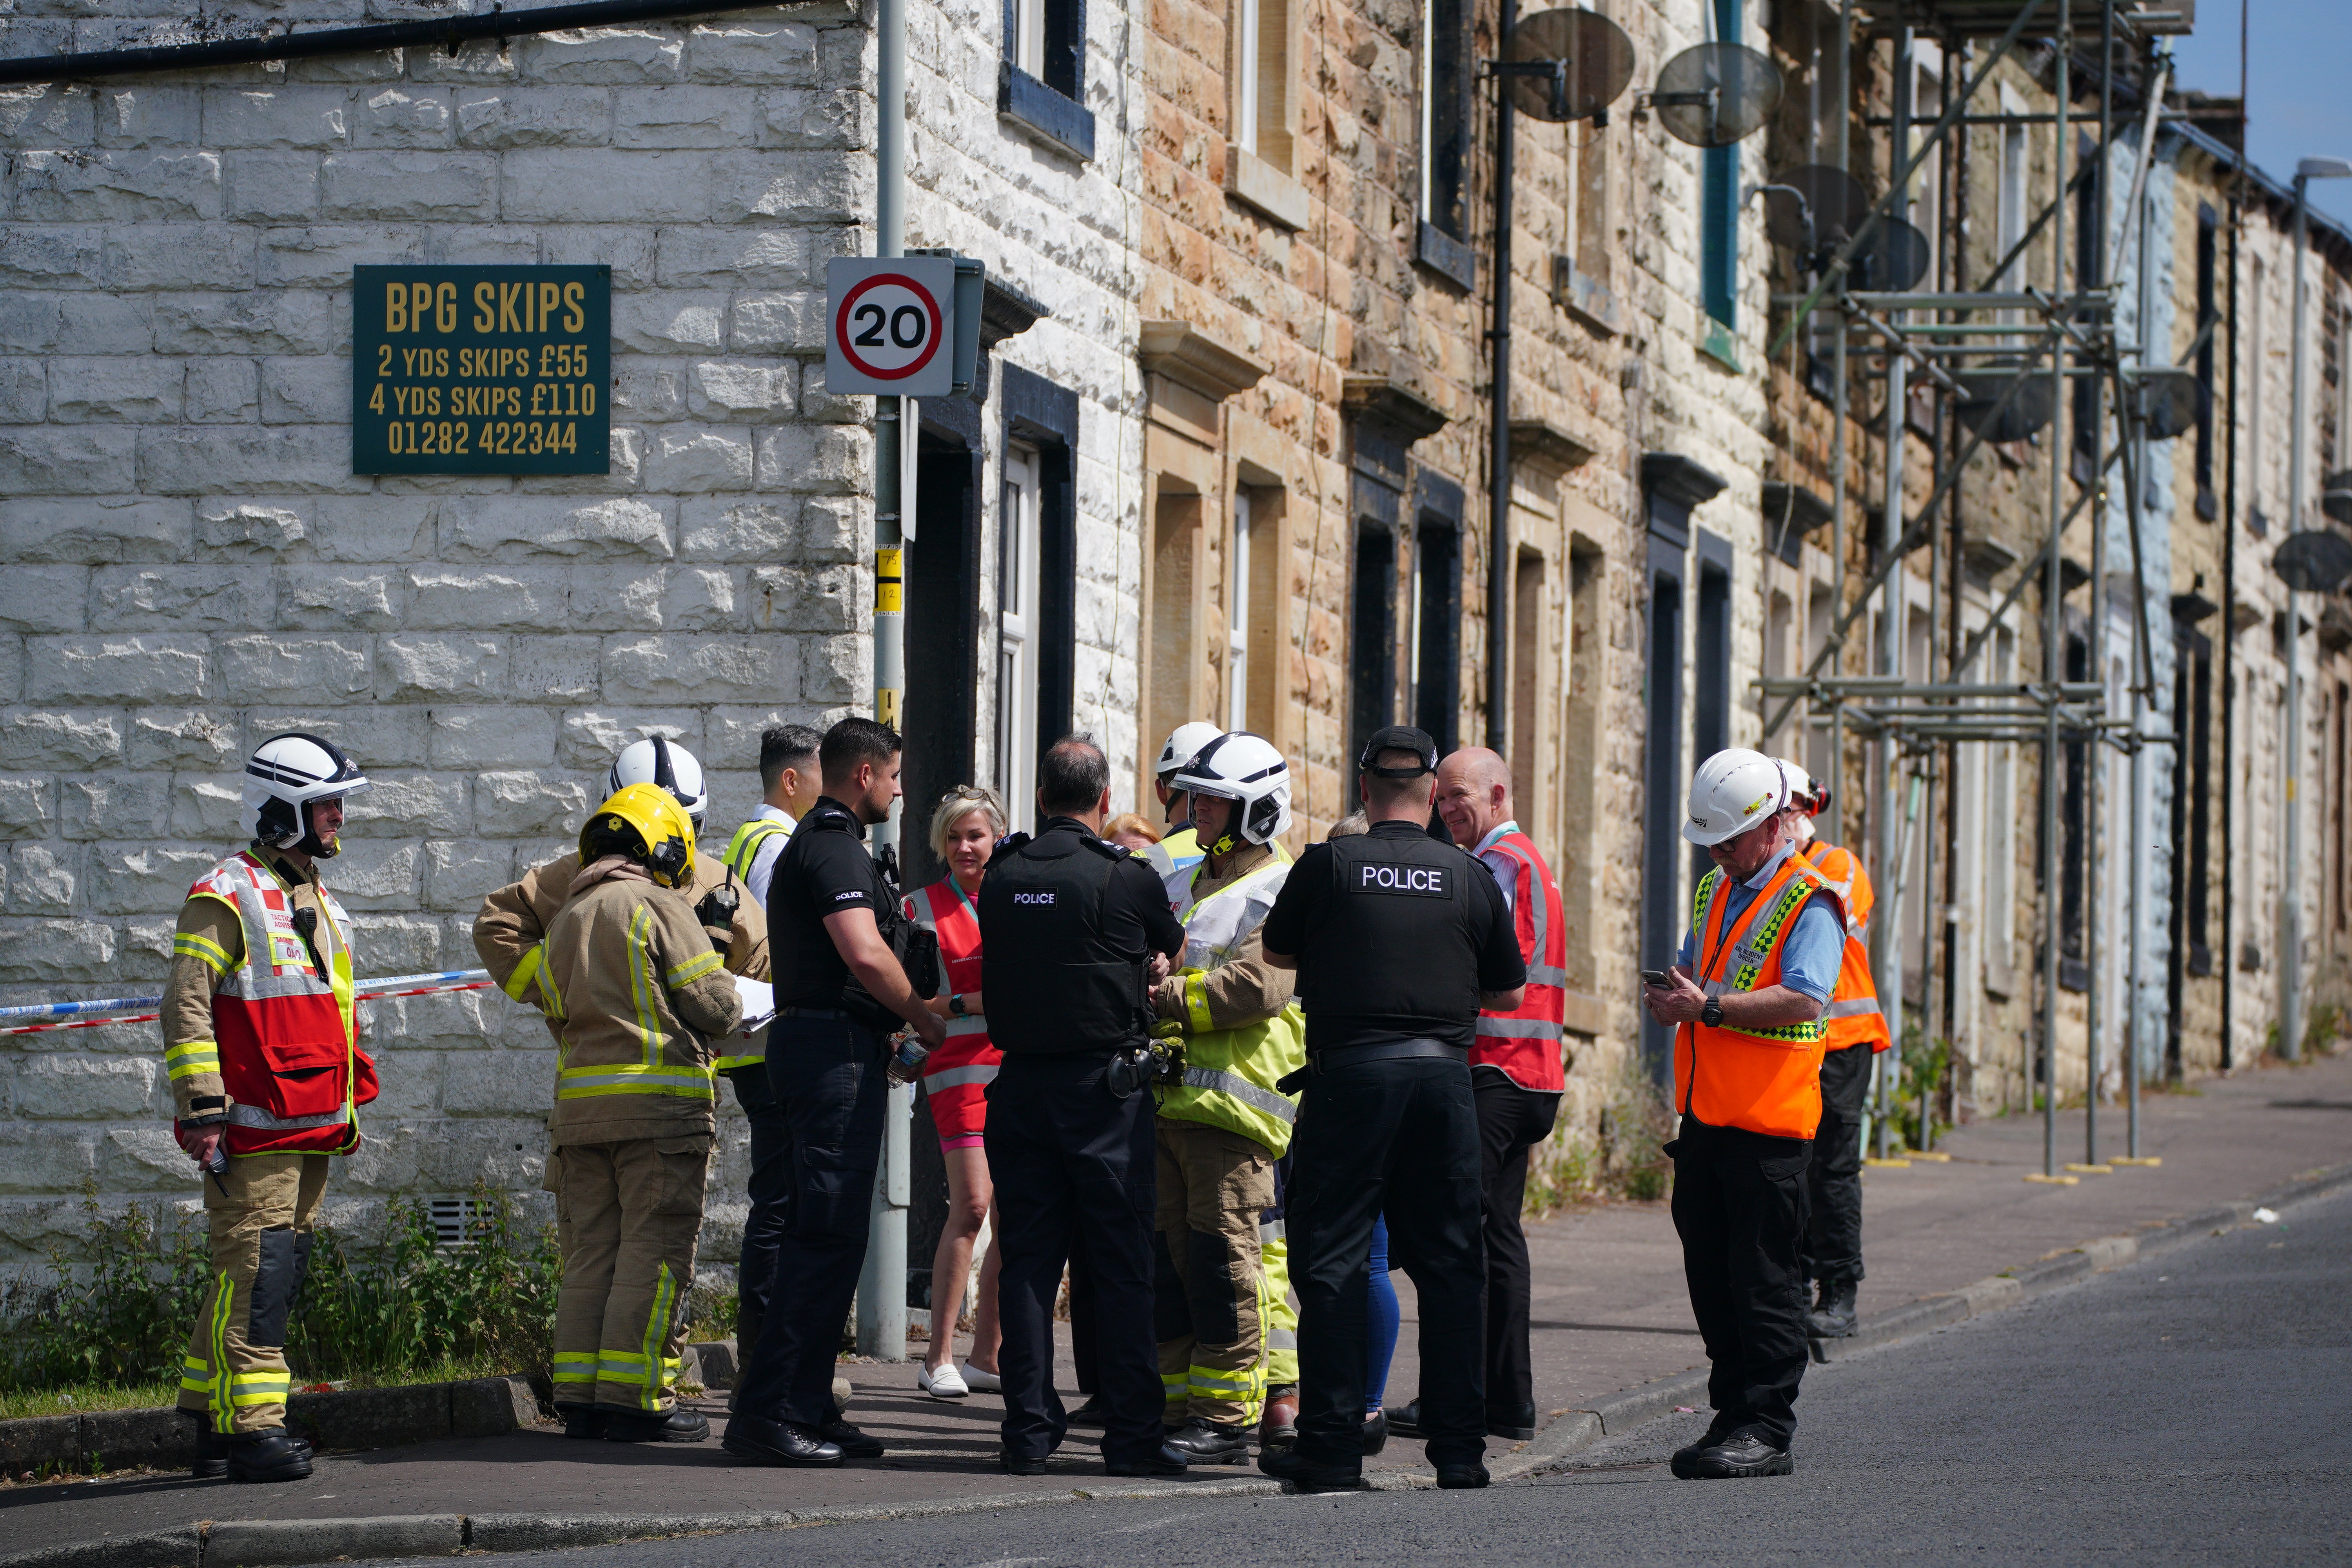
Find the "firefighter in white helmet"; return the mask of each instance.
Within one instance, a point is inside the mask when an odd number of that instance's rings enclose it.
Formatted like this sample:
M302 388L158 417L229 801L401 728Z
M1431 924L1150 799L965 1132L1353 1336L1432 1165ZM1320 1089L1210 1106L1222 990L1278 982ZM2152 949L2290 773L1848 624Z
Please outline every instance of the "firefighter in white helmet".
M1154 989L1161 1037L1182 1039L1182 1082L1160 1088L1157 1127L1160 1352L1169 1442L1196 1461L1243 1462L1266 1396L1269 1346L1288 1279L1269 1277L1260 1228L1262 1214L1276 1204L1275 1164L1288 1148L1297 1101L1276 1086L1304 1064L1304 1019L1294 998L1296 974L1264 962L1259 930L1290 868L1274 841L1289 826L1290 776L1282 752L1260 736L1239 731L1211 739L1171 778L1171 788L1186 793L1203 860L1166 879L1170 898L1187 931L1182 965Z
M1712 1366L1709 1392L1715 1415L1705 1436L1673 1455L1672 1473L1688 1479L1790 1474L1794 1402L1809 1354L1800 1255L1805 1215L1805 1171L1822 1110L1822 1014L1834 987L1844 938L1843 908L1812 866L1795 851L1789 779L1780 763L1759 752L1733 749L1706 759L1690 788L1684 837L1706 849L1715 867L1700 879L1677 964L1644 992L1652 1017L1676 1029L1673 1105L1681 1121L1666 1151L1676 1165L1671 1209L1682 1244L1692 1305Z
M1836 986L1823 1017L1825 1055L1821 1073L1822 1112L1808 1172L1810 1215L1801 1255L1807 1276L1817 1283L1818 1298L1808 1317L1808 1331L1816 1338L1847 1337L1855 1331L1857 1286L1864 1274L1861 1241L1862 1197L1862 1121L1875 1056L1892 1046L1888 1026L1876 998L1864 938L1874 901L1871 880L1856 856L1815 836L1814 819L1828 807L1831 791L1794 762L1783 762L1791 787L1790 816L1797 850L1842 897L1846 922L1845 941Z
M371 786L360 769L329 740L291 731L263 742L245 766L242 803L254 835L249 847L222 860L194 885L180 912L160 1018L180 1142L197 1163L211 1240L207 1292L184 1361L178 1407L201 1423L194 1475L246 1481L293 1480L311 1474L310 1445L283 1429L289 1375L283 1351L290 1309L301 1287L331 1157L359 1147L355 1108L376 1098L375 1065L358 1045L350 920L320 879L317 864L338 854L346 798Z
M1172 781L1201 749L1224 732L1212 723L1195 721L1178 725L1164 743L1154 767L1154 793L1163 811L1166 826L1162 838L1144 853L1155 871L1164 879L1180 872L1188 872L1201 862L1202 852L1192 823L1189 795Z

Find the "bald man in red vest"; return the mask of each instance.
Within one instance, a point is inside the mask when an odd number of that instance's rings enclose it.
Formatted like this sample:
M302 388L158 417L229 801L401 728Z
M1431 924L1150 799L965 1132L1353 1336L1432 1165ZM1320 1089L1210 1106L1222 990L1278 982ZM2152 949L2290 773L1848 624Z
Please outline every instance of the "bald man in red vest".
M1508 763L1491 749L1465 747L1444 758L1437 772L1435 808L1454 843L1486 865L1511 912L1528 976L1523 1004L1510 1013L1480 1012L1470 1061L1481 1136L1484 1233L1487 1260L1486 1364L1488 1433L1506 1439L1527 1440L1535 1435L1536 1419L1530 1351L1531 1272L1521 1217L1530 1149L1552 1131L1564 1085L1563 1053L1565 930L1560 893L1547 863L1513 818ZM1419 1400L1391 1416L1392 1428L1417 1416Z

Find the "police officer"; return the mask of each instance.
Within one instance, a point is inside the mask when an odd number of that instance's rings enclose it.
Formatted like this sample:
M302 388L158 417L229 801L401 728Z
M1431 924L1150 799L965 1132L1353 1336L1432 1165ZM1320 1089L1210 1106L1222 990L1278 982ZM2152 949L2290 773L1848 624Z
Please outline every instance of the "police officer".
M1042 826L1034 838L1014 834L993 855L977 902L991 1037L1003 1058L989 1090L985 1145L998 1196L1003 1468L1015 1474L1041 1474L1068 1428L1067 1414L1052 1384L1054 1304L1074 1245L1094 1296L1091 1316L1105 1470L1116 1476L1182 1475L1188 1456L1162 1442L1163 1400L1154 1331L1155 1106L1143 1066L1153 1016L1148 986L1164 977L1185 936L1147 862L1097 837L1109 812L1108 760L1090 740L1074 735L1056 742L1041 761L1036 801Z
M900 742L896 731L854 716L834 724L818 748L824 792L795 828L772 874L768 908L777 1016L771 1027L766 1069L793 1143L793 1189L786 1231L777 1252L769 1312L757 1344L750 1348L722 1447L739 1458L764 1465L834 1467L848 1457L879 1458L883 1446L841 1418L833 1398L832 1370L865 1257L874 1180L880 1160L887 1099L887 1034L903 1021L929 1047L944 1040L944 1023L925 1006L893 945L906 921L893 890L861 841L866 826L887 820L900 790Z
M1788 810L1790 790L1780 764L1759 752L1734 748L1703 762L1690 788L1684 837L1706 848L1715 864L1696 889L1692 926L1666 984L1645 987L1645 1002L1656 1021L1675 1026L1675 1103L1681 1125L1664 1150L1676 1164L1671 1211L1681 1240L1693 1310L1712 1364L1708 1394L1716 1414L1705 1436L1673 1455L1672 1473L1685 1479L1790 1474L1793 1405L1808 1356L1801 1246L1807 1221L1807 1168L1822 1109L1822 1014L1837 976L1845 934L1840 900L1796 848Z
M1287 1218L1300 1300L1301 1407L1295 1447L1260 1454L1259 1468L1309 1490L1352 1489L1360 1483L1369 1337L1369 1258L1374 1219L1384 1211L1398 1251L1409 1257L1419 1294L1423 1398L1419 1421L1441 1488L1486 1485L1480 1135L1468 1062L1481 1007L1507 1012L1521 1005L1528 974L1508 910L1490 872L1461 849L1428 836L1437 757L1433 741L1421 730L1395 725L1374 733L1358 763L1370 832L1316 845L1299 858L1261 930L1266 963L1298 969L1309 1058L1294 1142Z

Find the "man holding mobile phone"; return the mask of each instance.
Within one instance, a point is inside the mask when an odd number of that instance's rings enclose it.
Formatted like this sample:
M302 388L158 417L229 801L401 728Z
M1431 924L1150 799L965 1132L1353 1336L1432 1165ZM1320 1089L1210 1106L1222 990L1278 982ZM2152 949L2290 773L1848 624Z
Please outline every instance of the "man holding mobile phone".
M1683 1246L1693 1309L1713 1366L1708 1393L1716 1414L1706 1435L1673 1456L1672 1472L1682 1479L1724 1479L1790 1474L1794 1403L1808 1356L1801 1247L1807 1218L1806 1173L1822 1110L1822 1012L1836 983L1844 939L1843 908L1816 869L1794 850L1789 780L1779 763L1759 752L1733 749L1708 757L1691 784L1684 836L1715 861L1695 893L1692 926L1665 984L1647 984L1643 999L1655 1020L1676 1026L1675 1090L1680 1130L1664 1150L1676 1163L1672 1211Z

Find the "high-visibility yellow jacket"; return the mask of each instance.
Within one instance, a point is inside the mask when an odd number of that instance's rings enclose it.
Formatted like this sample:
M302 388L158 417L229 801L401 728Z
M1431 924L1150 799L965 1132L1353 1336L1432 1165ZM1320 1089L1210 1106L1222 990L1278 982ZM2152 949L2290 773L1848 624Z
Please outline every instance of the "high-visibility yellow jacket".
M684 896L632 874L619 857L609 857L583 869L543 940L538 990L561 1040L561 1063L549 1129L555 1146L708 1134L715 1131L714 1040L730 1035L742 1020L736 985Z
M1169 976L1154 995L1158 1012L1184 1020L1184 1082L1158 1089L1160 1116L1217 1126L1255 1140L1278 1157L1287 1150L1297 1102L1275 1088L1280 1079L1304 1065L1304 1019L1294 995L1295 973L1263 963L1260 929L1286 879L1290 862L1266 847L1246 847L1227 857L1213 878L1206 861L1168 881L1187 933L1181 973Z

